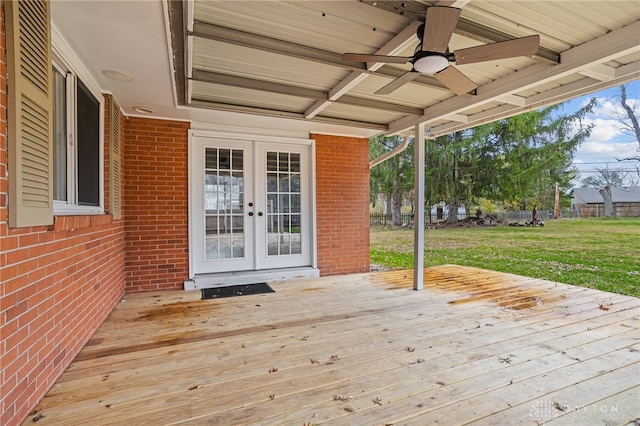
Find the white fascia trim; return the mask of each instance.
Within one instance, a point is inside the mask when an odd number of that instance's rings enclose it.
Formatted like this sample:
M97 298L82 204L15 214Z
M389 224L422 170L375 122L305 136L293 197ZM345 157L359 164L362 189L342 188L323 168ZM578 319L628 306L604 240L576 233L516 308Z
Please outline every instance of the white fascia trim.
M175 70L173 58L173 54L172 47L170 26L169 17L169 13L167 0L163 0L162 3L165 31L165 39L167 55L169 59L169 63L170 71L172 78L170 78L171 82L171 88L172 90L174 107L178 106L177 97L177 89L174 76L175 76Z
M314 139L285 137L279 136L272 136L256 134L240 133L233 133L204 130L191 129L189 132L189 137L204 137L228 139L247 140L265 142L302 144L309 145L315 143Z

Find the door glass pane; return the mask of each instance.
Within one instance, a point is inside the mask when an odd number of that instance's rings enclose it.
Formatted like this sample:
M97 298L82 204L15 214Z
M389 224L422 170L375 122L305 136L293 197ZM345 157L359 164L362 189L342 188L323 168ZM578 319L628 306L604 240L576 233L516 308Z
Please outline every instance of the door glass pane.
M298 154L291 154L290 161L290 171L293 172L299 173L301 171L300 168L300 155Z
M300 172L300 154L284 152L267 152L267 227L267 256L281 256L301 253L301 227L300 218L301 208L300 203L301 197Z
M278 170L277 159L277 153L272 152L268 152L267 155L267 171L276 171Z
M205 152L205 168L208 169L217 169L217 154L218 150L214 148L207 148Z
M279 203L280 210L279 213L288 213L290 212L289 205L289 194L280 194L280 198Z
M243 221L243 204L245 187L244 183L243 162L244 151L239 149L227 149L205 148L205 180L204 184L205 210L205 260L244 258L245 254L245 241Z
M290 177L288 173L287 174L281 173L280 176L280 182L279 186L281 194L282 193L288 193L290 189Z
M300 214L293 214L290 216L291 222L290 226L291 230L291 243L290 241L291 254L301 254L301 237L300 228L301 218ZM298 212L300 211L300 207L298 204ZM295 196L299 198L299 194Z
M301 213L300 196L299 194L291 194L290 209L291 213Z
M300 176L298 175L293 174L291 177L290 183L291 187L291 192L294 193L300 193Z
M219 170L230 170L231 166L231 150L227 149L219 149L218 158L218 166Z
M243 152L240 150L233 150L232 153L232 169L237 171L241 171L244 169L243 164Z
M279 171L280 171L284 172L289 171L289 154L287 153L279 153Z
M267 190L269 193L273 193L277 192L278 184L278 177L277 173L268 173L267 176Z

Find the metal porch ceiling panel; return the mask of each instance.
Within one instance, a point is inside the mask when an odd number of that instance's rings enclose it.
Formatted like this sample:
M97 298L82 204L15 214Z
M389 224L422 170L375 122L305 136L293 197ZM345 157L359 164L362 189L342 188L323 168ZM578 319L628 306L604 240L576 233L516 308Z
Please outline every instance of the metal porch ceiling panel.
M266 93L261 91L196 81L192 81L193 100L206 101L220 103L231 106L252 107L259 108L297 113L301 113L314 102L308 99L280 94Z
M484 104L475 106L471 108L465 110L460 113L461 115L470 116L495 109L505 105L504 102L495 101L489 102Z
M617 68L620 66L627 65L634 63L640 62L640 51L636 51L624 56L620 56L608 62L604 62L604 64L612 67Z
M538 96L545 93L549 93L573 86L579 87L587 83L588 77L578 74L572 74L560 79L555 79L547 83L538 85L534 88L522 91L517 94L528 99L534 99Z
M200 21L235 29L280 40L285 40L301 45L339 53L351 50L358 51L363 48L373 52L407 26L410 21L402 16L391 15L379 9L354 1L301 1L293 2L271 1L206 1L196 0L194 11L194 20Z
M259 80L276 82L296 86L321 90L328 90L348 74L348 71L332 66L283 55L277 55L260 50L230 44L198 37L194 37L193 44L193 69L246 77ZM253 66L249 64L259 64L259 66Z
M355 121L367 122L381 124L386 124L391 117L391 120L396 120L401 118L407 114L388 112L384 112L378 109L363 107L340 104L333 103L322 112L322 117L338 118Z
M638 19L638 1L567 1L541 0L539 1L492 1L472 2L463 8L463 16L473 21L482 23L504 33L513 34L527 30L541 35L544 45L556 51L562 51L590 40L617 28L630 24ZM629 12L635 9L635 13Z

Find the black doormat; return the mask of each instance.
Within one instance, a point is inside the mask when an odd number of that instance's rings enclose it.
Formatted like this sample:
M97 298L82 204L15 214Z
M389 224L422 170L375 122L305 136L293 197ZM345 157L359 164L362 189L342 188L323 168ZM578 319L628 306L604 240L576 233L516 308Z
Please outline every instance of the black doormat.
M254 284L229 286L212 288L202 289L202 300L248 295L271 293L276 292L266 283L256 283Z

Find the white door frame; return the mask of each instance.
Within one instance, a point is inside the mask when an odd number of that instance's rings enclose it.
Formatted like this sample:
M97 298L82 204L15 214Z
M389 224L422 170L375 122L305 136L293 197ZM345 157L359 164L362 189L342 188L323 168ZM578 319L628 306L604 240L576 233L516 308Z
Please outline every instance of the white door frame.
M194 228L194 215L202 213L194 211L194 184L196 179L201 179L194 166L194 161L198 160L194 147L194 138L222 139L229 140L259 142L264 143L305 145L309 147L309 159L310 167L308 191L310 192L310 223L312 228L311 241L310 266L315 269L317 265L316 207L315 158L315 141L311 139L305 139L236 133L220 132L201 130L190 130L188 142L188 200L189 206L188 215L189 237L189 279L194 278L195 274L193 247L197 232L202 231ZM263 178L255 175L253 184L259 184L258 180ZM252 241L247 241L247 246L256 244L255 236Z

